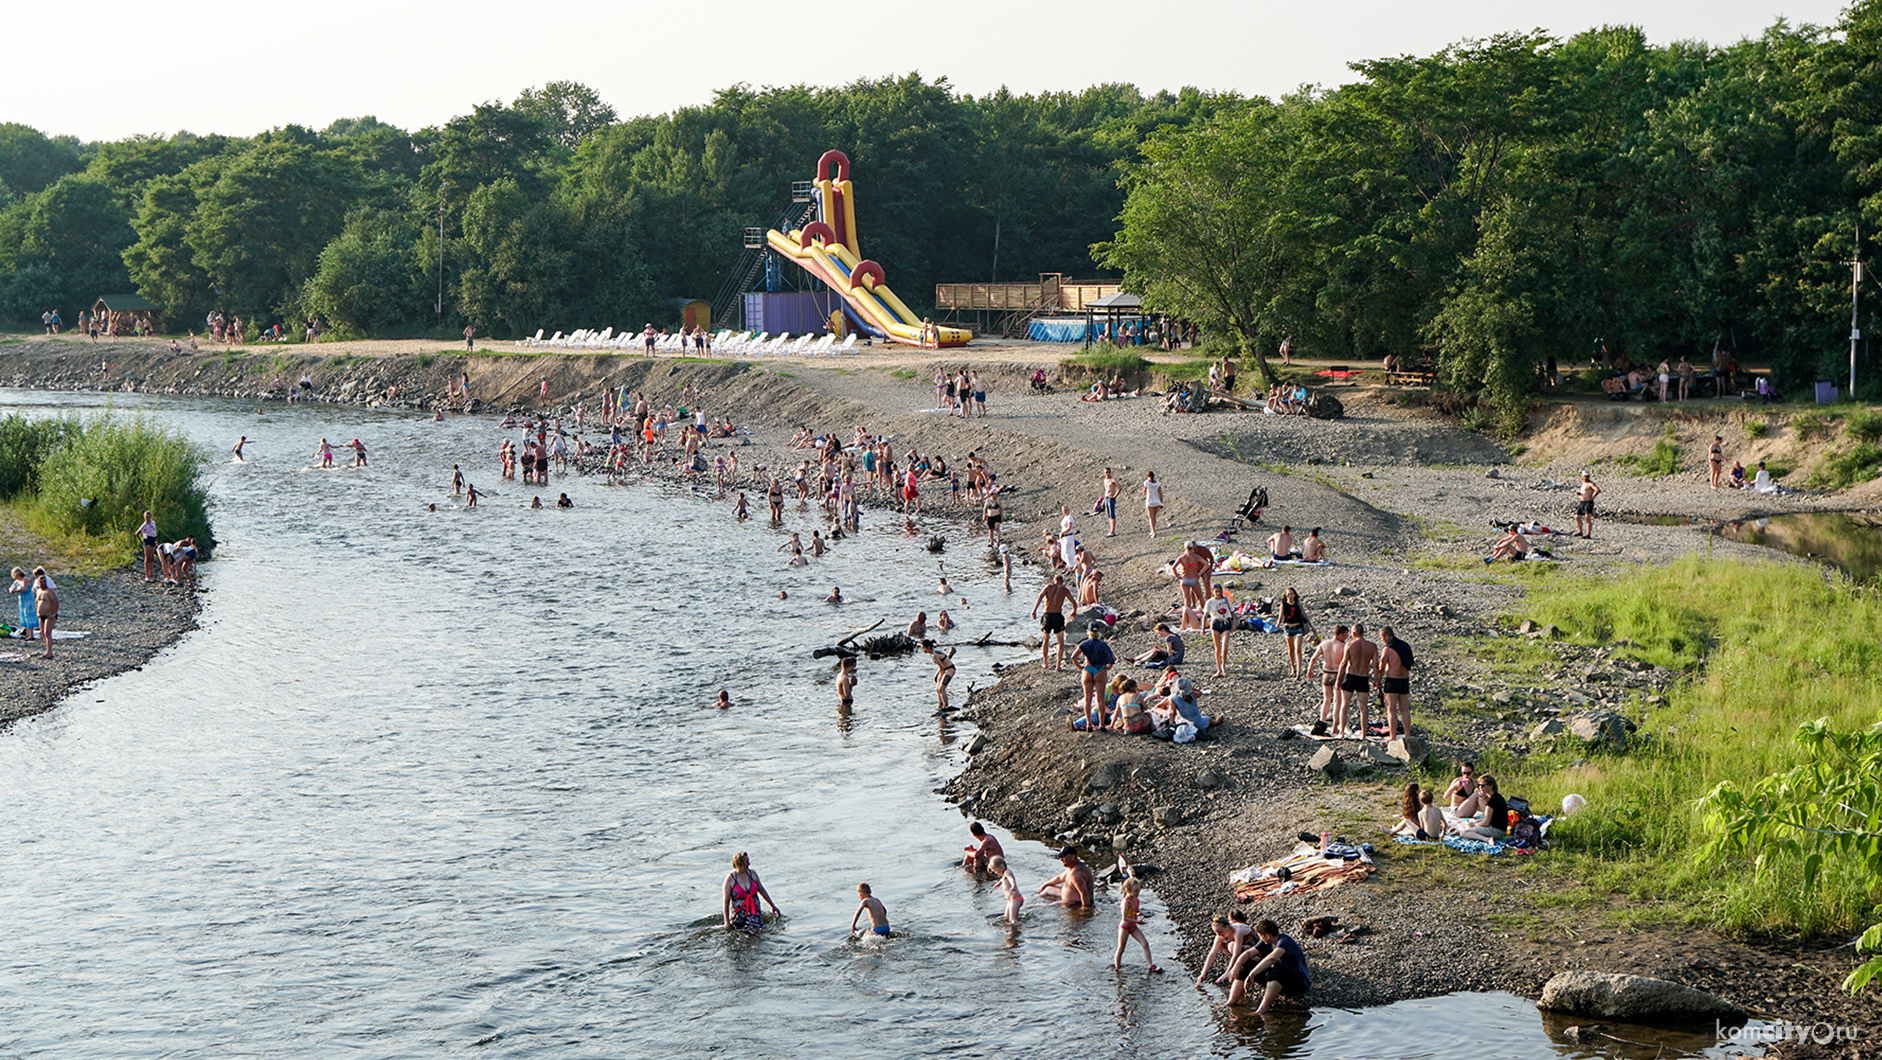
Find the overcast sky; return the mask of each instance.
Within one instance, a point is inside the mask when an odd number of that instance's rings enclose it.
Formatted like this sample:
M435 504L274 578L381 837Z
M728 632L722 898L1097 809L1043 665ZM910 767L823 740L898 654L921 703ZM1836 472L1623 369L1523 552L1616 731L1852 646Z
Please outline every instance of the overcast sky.
M605 3L556 0L402 3L395 0L331 0L319 5L196 0L95 0L54 19L50 3L17 4L8 20L19 32L0 71L0 119L93 141L180 130L246 135L290 122L321 129L335 118L371 115L411 130L442 123L483 101L512 99L522 89L557 79L585 82L626 118L707 102L715 89L737 83L831 85L914 70L976 96L1004 85L1023 93L1128 81L1147 91L1193 86L1273 96L1307 83L1330 87L1352 79L1347 62L1390 55L1426 55L1462 39L1540 28L1562 37L1603 24L1640 24L1655 44L1688 39L1724 45L1760 33L1777 20L1832 25L1846 5L1838 0L1584 0L1580 2L1459 2L1455 0L1255 0L1122 0L811 4L723 0Z

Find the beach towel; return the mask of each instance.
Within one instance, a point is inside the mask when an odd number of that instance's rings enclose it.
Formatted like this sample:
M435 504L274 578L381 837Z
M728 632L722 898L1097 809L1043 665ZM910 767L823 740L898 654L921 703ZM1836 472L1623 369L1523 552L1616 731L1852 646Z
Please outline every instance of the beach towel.
M1406 845L1431 846L1444 845L1443 840L1425 839L1419 839L1412 836L1402 835L1397 835L1392 838L1395 843Z
M1365 879L1375 871L1375 866L1364 856L1352 861L1326 859L1314 848L1301 843L1290 856L1260 865L1247 867L1230 874L1229 881L1237 901L1243 903L1258 901L1279 895L1307 893ZM1291 879L1283 881L1275 876L1276 870L1284 867L1289 870Z
M1464 853L1499 855L1507 852L1513 846L1507 842L1491 843L1465 839L1457 835L1446 835L1443 839L1443 845Z

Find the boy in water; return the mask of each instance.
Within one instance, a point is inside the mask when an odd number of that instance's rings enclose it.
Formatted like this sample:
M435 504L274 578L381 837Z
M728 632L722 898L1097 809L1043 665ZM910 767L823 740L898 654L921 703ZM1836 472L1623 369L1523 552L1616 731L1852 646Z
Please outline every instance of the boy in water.
M872 895L870 885L864 882L857 885L857 893L861 903L852 918L851 933L856 933L857 925L864 912L868 912L871 922L871 931L878 936L887 937L891 935L886 909L881 901Z
M1010 924L1017 925L1019 920L1019 914L1024 899L1014 876L1009 869L1003 856L993 856L988 863L988 870L998 878L998 885L1006 901L1005 916Z

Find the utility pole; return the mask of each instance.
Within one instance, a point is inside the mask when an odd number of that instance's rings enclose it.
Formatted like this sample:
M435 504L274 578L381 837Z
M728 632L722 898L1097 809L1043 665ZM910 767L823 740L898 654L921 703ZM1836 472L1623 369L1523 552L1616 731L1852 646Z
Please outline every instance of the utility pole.
M1848 388L1848 397L1853 401L1855 397L1857 352L1861 334L1858 324L1858 310L1859 286L1862 279L1863 267L1860 258L1860 221L1859 216L1856 223L1856 239L1850 264L1852 271L1852 307Z

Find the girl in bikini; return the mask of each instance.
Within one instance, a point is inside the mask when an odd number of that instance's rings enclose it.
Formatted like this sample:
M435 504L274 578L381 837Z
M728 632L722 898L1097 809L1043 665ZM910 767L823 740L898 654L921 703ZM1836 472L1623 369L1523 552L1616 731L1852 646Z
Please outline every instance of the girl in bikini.
M945 653L939 651L931 640L924 639L920 642L922 649L928 653L937 667L937 673L935 681L939 710L949 710L947 688L957 671L952 659L955 649L951 649Z
M1121 960L1128 941L1134 937L1142 947L1151 972L1161 972L1161 968L1154 963L1147 939L1140 927L1140 898L1141 882L1136 876L1129 876L1122 883L1121 919L1118 931L1118 940L1113 963L1113 968L1121 968Z
M733 870L726 878L722 889L724 920L726 927L754 934L763 929L764 922L759 905L760 899L769 904L774 916L783 916L755 873L751 871L748 856L745 852L738 852L733 859Z

